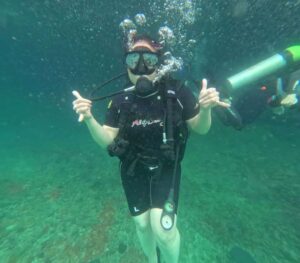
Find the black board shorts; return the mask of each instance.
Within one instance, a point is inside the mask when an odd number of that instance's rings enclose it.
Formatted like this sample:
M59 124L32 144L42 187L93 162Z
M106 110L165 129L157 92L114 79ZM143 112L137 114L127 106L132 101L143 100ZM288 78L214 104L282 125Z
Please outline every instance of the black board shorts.
M174 168L174 163L162 163L161 172L158 174L158 165L147 165L141 162L136 163L133 174L128 174L128 170L130 165L125 162L120 162L120 169L122 182L131 216L136 216L141 214L152 208L163 208L164 204L168 197L170 190ZM181 173L181 165L178 163L175 179L174 195L175 211L177 213L178 206L179 192Z

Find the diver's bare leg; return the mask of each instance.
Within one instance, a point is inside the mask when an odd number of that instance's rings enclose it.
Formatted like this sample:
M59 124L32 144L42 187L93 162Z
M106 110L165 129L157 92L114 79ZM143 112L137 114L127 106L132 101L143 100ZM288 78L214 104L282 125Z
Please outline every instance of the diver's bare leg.
M151 210L150 215L150 219L153 232L154 232L155 238L160 249L164 259L166 263L178 263L180 248L180 235L176 225L176 215L175 217L175 221L174 225L171 230L165 230L161 227L160 220L162 209L156 208L152 209Z
M133 217L136 226L137 234L139 238L142 248L147 258L149 263L157 263L156 243L150 222L150 212L149 210L144 213L138 216Z

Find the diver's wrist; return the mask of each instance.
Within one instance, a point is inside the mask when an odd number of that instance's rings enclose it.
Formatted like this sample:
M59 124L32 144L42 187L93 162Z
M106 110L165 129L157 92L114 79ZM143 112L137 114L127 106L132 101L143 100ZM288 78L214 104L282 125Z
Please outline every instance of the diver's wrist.
M84 120L85 122L89 122L93 119L93 115L91 114L86 115L84 116Z
M211 107L200 107L199 115L200 114L209 114L211 111Z

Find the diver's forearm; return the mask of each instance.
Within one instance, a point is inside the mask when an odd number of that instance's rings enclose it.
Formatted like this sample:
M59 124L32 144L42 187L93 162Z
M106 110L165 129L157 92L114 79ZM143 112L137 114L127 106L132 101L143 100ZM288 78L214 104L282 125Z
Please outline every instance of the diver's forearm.
M95 141L95 142L101 146L101 148L105 149L108 145L112 143L113 139L113 138L110 137L109 133L105 130L103 126L98 123L94 118L92 115L91 117L85 120L85 122L90 132L92 137Z
M196 117L195 124L193 128L194 131L200 134L206 134L209 130L211 126L211 109L200 109L200 111L198 115Z

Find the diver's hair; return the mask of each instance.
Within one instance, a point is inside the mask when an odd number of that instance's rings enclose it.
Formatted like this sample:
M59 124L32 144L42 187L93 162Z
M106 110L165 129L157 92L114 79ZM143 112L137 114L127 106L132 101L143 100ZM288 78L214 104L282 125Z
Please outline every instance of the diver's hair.
M148 43L158 54L161 54L163 47L157 40L148 35L135 35L133 39L133 45L138 42L140 41L144 41Z

